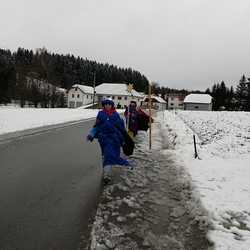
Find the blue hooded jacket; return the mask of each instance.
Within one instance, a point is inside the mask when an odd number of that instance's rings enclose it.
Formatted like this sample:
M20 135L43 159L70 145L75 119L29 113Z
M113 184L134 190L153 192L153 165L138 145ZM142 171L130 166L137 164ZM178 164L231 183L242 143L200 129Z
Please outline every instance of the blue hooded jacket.
M120 149L124 142L124 138L123 133L125 130L124 122L116 111L114 111L109 114L103 110L98 113L95 126L91 129L90 134L92 137L97 138L101 147L102 152L103 156L103 166L110 165L129 165L128 161L120 157Z

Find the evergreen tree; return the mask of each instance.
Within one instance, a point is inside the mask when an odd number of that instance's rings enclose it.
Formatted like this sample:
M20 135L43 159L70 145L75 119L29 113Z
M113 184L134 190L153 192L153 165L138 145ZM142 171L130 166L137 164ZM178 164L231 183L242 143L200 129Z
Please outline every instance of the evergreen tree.
M211 95L211 92L209 88L208 87L205 91L205 93Z
M227 94L228 92L225 84L224 81L222 81L219 87L218 92L219 90L218 95L218 97L219 109L223 110L226 109L226 104Z
M247 90L246 105L246 110L249 111L250 111L250 78L248 78L247 82L246 80Z
M42 95L37 87L38 86L36 86L33 84L32 84L30 92L31 92L31 95L30 100L33 104L35 108L37 108L39 103L41 103L42 99Z
M229 95L230 91L226 86L223 80L220 84L214 84L212 87L211 93L210 93L213 98L212 101L213 106L213 110L227 110L229 107L230 100ZM209 88L206 92L210 91Z
M50 93L48 91L44 89L41 94L41 104L42 108L49 108L50 100Z
M248 88L247 81L245 75L243 75L240 80L239 83L236 88L236 93L237 105L239 110L246 110L247 108L247 104Z
M56 90L56 87L53 87L52 90L50 97L51 104L51 108L54 108L58 106L59 104L58 105L59 99L59 94Z
M58 107L62 108L66 107L65 98L64 94L62 93L60 93L59 96L58 103Z
M156 82L152 82L151 89L151 93L158 96L159 95L161 90L158 83Z
M219 108L218 94L218 90L219 86L218 84L215 84L212 86L212 90L211 94L213 98L212 101L212 109L214 110L218 110Z
M228 110L235 110L236 108L236 102L235 93L232 85L228 93Z
M8 51L0 50L0 103L6 103L10 102L13 97L15 93L15 67L14 65L12 56L10 51Z

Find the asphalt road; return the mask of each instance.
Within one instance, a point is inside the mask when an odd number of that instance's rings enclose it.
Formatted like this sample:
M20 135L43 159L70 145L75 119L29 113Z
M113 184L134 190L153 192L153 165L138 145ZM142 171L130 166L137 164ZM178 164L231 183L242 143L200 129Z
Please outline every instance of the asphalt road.
M100 192L101 174L101 163L99 146L97 142L91 143L86 142L86 136L89 129L94 121L88 121L62 128L54 129L49 130L0 144L0 250L75 250L78 248L81 235L88 234L88 222L91 214L96 206L96 202Z

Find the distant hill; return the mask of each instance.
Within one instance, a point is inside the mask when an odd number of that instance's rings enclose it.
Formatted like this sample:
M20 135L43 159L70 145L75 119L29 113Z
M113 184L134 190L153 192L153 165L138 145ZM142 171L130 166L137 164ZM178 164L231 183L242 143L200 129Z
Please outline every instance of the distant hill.
M16 97L18 91L16 91L16 82L21 82L25 81L25 77L28 76L39 79L43 79L56 86L68 89L74 84L81 84L92 85L93 81L94 71L96 75L96 83L97 85L103 82L133 83L136 90L144 92L148 85L148 79L139 72L130 68L123 68L105 63L106 64L100 63L72 55L62 55L48 52L45 48L34 51L22 48L18 48L18 50L14 52L8 50L0 49L0 102L5 102Z

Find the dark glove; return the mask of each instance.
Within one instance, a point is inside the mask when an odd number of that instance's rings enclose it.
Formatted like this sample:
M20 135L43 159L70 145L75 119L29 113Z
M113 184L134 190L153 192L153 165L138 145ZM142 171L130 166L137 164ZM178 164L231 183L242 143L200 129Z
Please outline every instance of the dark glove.
M92 142L94 138L93 137L93 136L89 134L87 137L87 140Z

